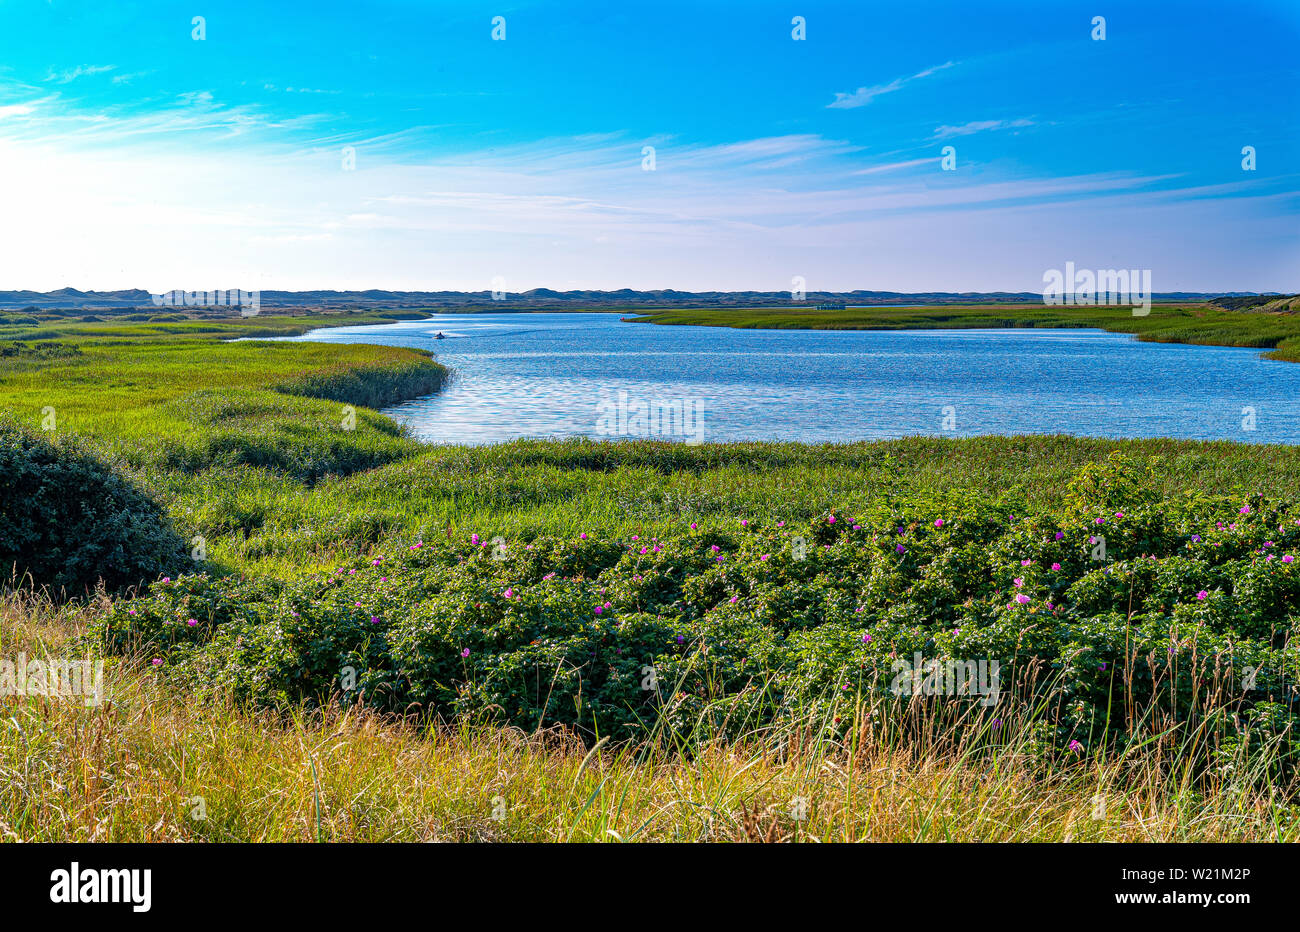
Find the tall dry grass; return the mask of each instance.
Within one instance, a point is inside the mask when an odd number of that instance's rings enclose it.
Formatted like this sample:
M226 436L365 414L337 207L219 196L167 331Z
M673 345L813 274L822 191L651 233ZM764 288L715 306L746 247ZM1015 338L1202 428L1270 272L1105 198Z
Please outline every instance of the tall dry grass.
M705 740L683 748L658 730L640 746L586 748L576 737L551 729L532 734L469 721L434 725L387 719L353 708L302 709L279 715L179 693L146 665L126 664L106 670L107 702L89 706L76 697L0 697L0 837L10 841L1267 841L1300 839L1291 789L1266 780L1267 753L1216 770L1192 769L1190 740L1158 742L1120 756L1052 761L1035 746L1035 727L1044 710L1010 704L995 724L966 703L913 699L895 715L879 702L862 700L839 709L850 725L845 739L830 739L818 715L727 743ZM101 606L97 603L61 608L26 589L0 598L0 657L78 655L80 628Z

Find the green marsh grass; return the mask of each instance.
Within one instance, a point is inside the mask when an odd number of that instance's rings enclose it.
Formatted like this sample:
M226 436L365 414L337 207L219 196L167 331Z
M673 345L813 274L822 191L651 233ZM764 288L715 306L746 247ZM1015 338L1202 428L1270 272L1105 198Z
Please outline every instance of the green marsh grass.
M33 697L0 699L0 837L12 840L861 840L1297 840L1293 788L1268 781L1270 749L1248 749L1220 769L1195 769L1199 737L1159 740L1119 758L1055 759L1036 750L1033 706L1007 718L998 741L966 725L961 705L930 704L899 710L863 703L839 710L851 723L846 740L832 741L815 717L723 744L702 731L695 746L604 745L595 751L547 724L533 734L474 721L420 722L331 706L275 715L227 700L196 701L129 657L112 667L113 702L98 709ZM211 571L293 577L436 530L524 539L543 534L659 534L732 525L739 516L795 521L892 497L981 491L1031 506L1051 506L1071 475L1117 451L1152 459L1160 495L1196 492L1300 498L1300 455L1295 448L1163 440L1111 441L1064 437L920 438L848 445L519 442L484 448L428 448L369 408L436 389L447 372L421 352L383 346L226 342L240 336L290 335L330 320L265 317L232 322L0 324L0 340L46 341L74 348L68 355L0 355L0 409L36 428L52 407L59 427L136 479L163 502L180 532L207 538ZM1290 318L1155 306L1149 319L1126 319L1109 309L878 311L829 324L918 326L1101 325L1151 338L1272 347L1289 359ZM76 653L86 625L108 609L103 596L60 605L14 582L0 601L0 652ZM728 318L729 325L809 326L808 318L774 313ZM658 322L720 323L714 312L664 312ZM809 801L805 820L790 815L796 798ZM355 407L355 429L343 428L346 405ZM505 818L492 818L496 797L505 801ZM199 796L208 818L190 817ZM377 322L347 314L334 323Z

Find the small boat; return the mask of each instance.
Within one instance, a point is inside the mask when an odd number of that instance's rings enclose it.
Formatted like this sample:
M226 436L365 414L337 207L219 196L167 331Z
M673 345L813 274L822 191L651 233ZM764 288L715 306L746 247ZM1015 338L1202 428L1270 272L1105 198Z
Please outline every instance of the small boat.
M445 335L441 332L438 332L435 337L435 339L440 340L446 339Z

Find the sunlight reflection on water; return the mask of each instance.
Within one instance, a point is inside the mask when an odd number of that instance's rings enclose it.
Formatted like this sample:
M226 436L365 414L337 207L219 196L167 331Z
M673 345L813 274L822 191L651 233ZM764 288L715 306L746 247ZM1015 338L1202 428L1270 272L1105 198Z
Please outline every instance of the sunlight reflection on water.
M1111 437L1168 437L1278 443L1300 442L1300 365L1262 359L1257 350L1138 342L1130 336L1080 329L1029 329L918 331L797 331L661 326L621 323L617 314L455 314L387 325L318 330L295 339L383 344L427 348L457 373L441 393L385 410L428 442L476 444L526 437L610 436L609 429L637 435L636 402L667 404L668 439L691 439L681 428L681 409L698 414L706 441L770 440L833 441L891 438L916 434L1064 433ZM1254 408L1255 430L1243 429L1244 408Z

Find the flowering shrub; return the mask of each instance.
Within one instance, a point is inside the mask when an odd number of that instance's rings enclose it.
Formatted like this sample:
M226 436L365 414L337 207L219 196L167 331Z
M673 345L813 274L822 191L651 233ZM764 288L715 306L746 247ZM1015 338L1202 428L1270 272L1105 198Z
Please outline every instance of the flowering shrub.
M996 659L1005 688L1032 679L1054 696L1058 748L1092 743L1223 711L1225 727L1284 731L1292 723L1295 652L1288 639L1300 607L1300 510L1289 503L1193 497L1159 502L1146 493L1141 463L1118 459L1084 470L1056 511L1025 514L979 495L881 502L861 516L829 512L799 527L738 518L731 529L696 529L665 539L539 538L495 547L484 537L395 545L384 553L290 583L191 575L154 586L147 597L117 604L99 632L108 650L139 652L198 687L225 686L244 698L271 703L334 695L396 711L487 714L529 728L561 721L593 734L632 738L657 721L684 730L706 723L732 733L830 702L888 691L898 658Z

